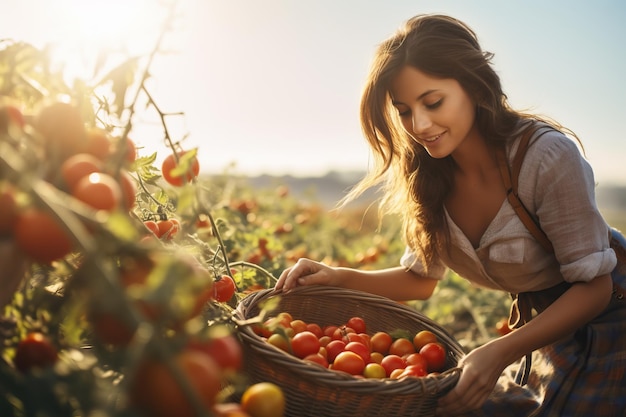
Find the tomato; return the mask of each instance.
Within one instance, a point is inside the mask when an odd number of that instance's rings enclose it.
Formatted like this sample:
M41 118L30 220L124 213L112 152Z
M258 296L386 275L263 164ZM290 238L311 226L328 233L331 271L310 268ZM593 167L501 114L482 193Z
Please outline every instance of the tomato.
M36 118L34 124L35 128L46 139L48 151L53 155L60 155L63 157L67 157L76 153L83 152L87 146L86 131L83 119L79 109L74 105L62 102L55 102L41 109Z
M371 352L370 355L370 360L371 362L375 362L380 364L385 355L379 352Z
M197 350L209 355L223 370L232 371L237 371L241 369L242 363L242 348L237 338L230 334L224 336L216 337L206 341L200 340L191 340L188 345L188 348Z
M67 190L72 191L78 183L83 178L93 173L97 173L102 171L102 162L93 155L86 153L79 153L69 157L61 164L61 175L67 187Z
M21 250L35 261L43 263L49 263L63 257L72 251L73 245L67 233L61 227L57 221L51 217L48 213L33 207L29 207L17 215L16 222L14 226L14 235L16 243Z
M396 369L404 369L406 366L406 361L402 357L395 355L389 354L382 359L381 364L385 369L388 377L390 376L392 371Z
M47 337L41 333L37 332L33 332L28 334L25 338L20 341L17 346L14 361L15 367L22 372L27 372L35 368L46 368L55 364L58 358L58 354L56 349Z
M392 343L389 349L389 353L399 356L403 356L408 355L415 352L415 348L413 342L405 338L398 338Z
M422 377L427 375L428 373L426 367L422 365L407 365L405 369L400 373L399 378L408 377Z
M373 352L378 352L384 355L388 353L390 347L393 341L392 337L388 333L380 331L382 332L377 332L370 337L370 347Z
M367 363L363 371L363 375L367 378L384 378L388 375L386 375L386 371L384 367L378 363Z
M126 147L125 158L125 162L130 165L131 164L136 160L137 153L136 146L133 140L127 137L125 143Z
M120 187L113 177L107 174L101 173L93 173L80 179L72 191L72 195L77 199L98 210L113 211L119 206L122 196Z
M358 354L363 359L366 364L370 362L371 355L368 347L362 343L358 342L348 342L343 350L347 351L351 351Z
M307 356L303 358L304 361L314 363L319 365L327 369L329 365L327 360L322 354L318 353L314 353L314 354L307 355Z
M318 324L314 323L308 323L306 326L306 330L310 331L311 332L317 336L318 338L322 338L324 336L323 332L321 328Z
M294 331L295 333L299 333L307 330L307 323L302 320L298 319L295 319L290 322L290 326Z
M101 161L106 161L111 153L111 140L108 134L105 130L97 128L91 128L87 130L87 142L85 152L95 157Z
M194 156L190 159L184 158L185 152L178 152L178 162L174 153L165 158L162 164L162 168L161 172L165 181L174 186L181 186L190 182L199 175L199 163L196 157ZM176 172L182 170L182 172Z
M173 238L179 230L175 223L170 218L165 220L161 220L157 221L158 232L157 236L161 239L173 239Z
M346 342L350 341L349 340L346 336L350 333L356 333L353 329L346 326L340 326L335 330L331 337L334 340L342 340Z
M25 123L25 119L20 109L14 106L10 105L3 105L0 109L0 134L4 134L9 133L11 127L16 127L23 130Z
M419 353L414 353L410 354L404 358L407 364L407 366L412 365L416 365L424 367L425 369L429 368L425 357Z
M132 209L136 203L137 186L135 181L132 177L128 171L122 170L118 175L118 180L122 194L122 206L127 210Z
M278 348L287 353L291 353L291 349L289 340L283 335L279 333L272 333L267 338L267 342L272 345Z
M440 343L432 342L427 344L421 348L419 353L426 359L428 366L428 372L438 372L444 370L446 363L446 350L444 346Z
M324 335L328 336L332 338L332 337L338 326L334 325L327 325L329 326L324 326L322 330L323 330Z
M249 386L244 392L241 398L241 405L244 411L248 413L251 417L283 417L285 410L285 397L281 388L275 384L268 382L261 382Z
M141 361L135 373L130 379L129 398L133 407L140 411L141 415L153 417L194 417L198 416L186 392L180 385L174 375L165 363L151 358L146 358ZM178 366L182 374L187 380L205 410L211 410L216 401L216 396L220 389L222 376L218 365L207 355L194 350L184 350L171 358L171 365Z
M0 206L2 209L0 212L0 236L9 234L12 232L13 226L17 218L17 204L14 192L9 186L4 189L0 188Z
M360 317L356 316L351 318L346 322L346 326L353 329L356 333L366 333L366 324L364 319Z
M418 351L425 345L429 343L436 342L438 341L437 336L433 332L426 330L419 331L414 337L413 341L416 351Z
M159 234L159 228L156 221L148 220L143 222L144 226L149 230L156 236L160 235Z
M299 358L303 358L311 354L314 354L318 352L320 348L320 343L318 338L312 332L304 331L299 333L295 334L291 340L291 346L293 354Z
M331 340L326 346L328 362L333 363L339 353L343 352L345 348L346 344L344 341L340 340Z
M222 302L226 302L230 300L233 296L236 291L236 286L233 279L227 275L222 275L220 279L215 281L213 287L213 298L217 301Z
M365 367L366 363L361 356L354 352L350 351L344 351L339 353L335 359L332 364L332 369L336 371L342 371L348 373L352 375L361 375Z

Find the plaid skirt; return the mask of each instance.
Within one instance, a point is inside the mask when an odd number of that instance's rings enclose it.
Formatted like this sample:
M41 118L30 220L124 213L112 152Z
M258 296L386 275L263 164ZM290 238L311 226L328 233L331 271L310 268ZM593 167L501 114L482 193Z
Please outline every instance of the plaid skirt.
M534 352L528 368L525 358L515 372L510 368L504 372L492 394L481 410L471 416L556 417L626 417L626 300L624 296L626 289L626 263L621 259L612 274L615 289L610 303L602 314L567 338ZM615 230L612 236L626 249L626 239ZM519 385L525 370L526 385Z

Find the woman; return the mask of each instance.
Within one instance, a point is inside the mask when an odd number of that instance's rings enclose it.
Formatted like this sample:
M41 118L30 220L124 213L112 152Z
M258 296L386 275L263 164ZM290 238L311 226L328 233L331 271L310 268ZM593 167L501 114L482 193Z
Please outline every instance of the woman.
M377 271L335 268L304 258L282 273L275 288L287 291L299 285L325 284L367 291L398 300L427 299L449 268L475 284L516 294L524 307L518 311L527 322L514 331L469 352L460 362L462 371L457 385L439 401L438 415L479 415L604 416L624 415L626 408L626 337L622 329L626 320L626 307L613 289L621 291L626 275L619 273L616 253L609 245L609 228L595 205L593 172L564 128L553 122L512 110L490 61L493 55L482 50L473 31L459 20L439 15L421 15L410 19L402 29L379 46L361 100L361 124L376 161L375 167L348 197L353 198L371 186L383 184L385 192L381 207L384 213L397 213L402 217L407 250L398 267ZM519 197L535 217L555 249L546 251L527 229L509 203L497 161L497 154L502 149L511 161L524 131L539 128L532 138L519 175ZM519 385L509 383L503 370L534 351L533 361L527 360L526 375L519 375ZM539 312L531 321L527 313L532 306Z

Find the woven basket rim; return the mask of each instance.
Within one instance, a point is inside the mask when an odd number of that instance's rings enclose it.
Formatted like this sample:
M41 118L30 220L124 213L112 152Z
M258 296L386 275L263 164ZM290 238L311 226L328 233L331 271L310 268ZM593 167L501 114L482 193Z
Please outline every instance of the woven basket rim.
M318 365L306 362L268 343L253 331L250 326L240 326L239 333L242 341L255 351L266 359L280 366L288 367L290 372L298 374L304 378L310 378L320 383L359 393L368 393L400 395L408 395L415 394L420 392L435 395L443 389L448 388L455 385L459 378L461 369L455 366L437 375L431 374L425 377L396 379L386 378L379 379L367 378L359 378L346 373L329 370ZM421 313L415 310L384 297L356 290L324 286L302 286L294 289L287 293L271 289L262 290L251 294L241 300L234 313L242 320L247 320L250 310L258 308L260 303L275 296L304 296L308 297L315 296L334 297L339 299L347 297L368 303L384 305L387 310L396 311L403 314L411 314L428 328L434 329L440 339L447 347L448 353L458 359L464 354L462 348L454 338L442 327Z

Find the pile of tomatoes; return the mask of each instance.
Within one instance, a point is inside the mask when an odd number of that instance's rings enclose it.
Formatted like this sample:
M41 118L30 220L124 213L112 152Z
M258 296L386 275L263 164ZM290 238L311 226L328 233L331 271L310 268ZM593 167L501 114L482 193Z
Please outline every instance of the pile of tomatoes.
M425 329L413 334L403 331L392 332L378 331L372 334L368 333L366 320L358 316L352 317L343 324L322 326L293 317L289 312L283 311L254 327L255 333L272 345L298 358L334 371L341 371L358 377L399 379L407 377L421 377L439 373L446 370L447 349L433 332Z

